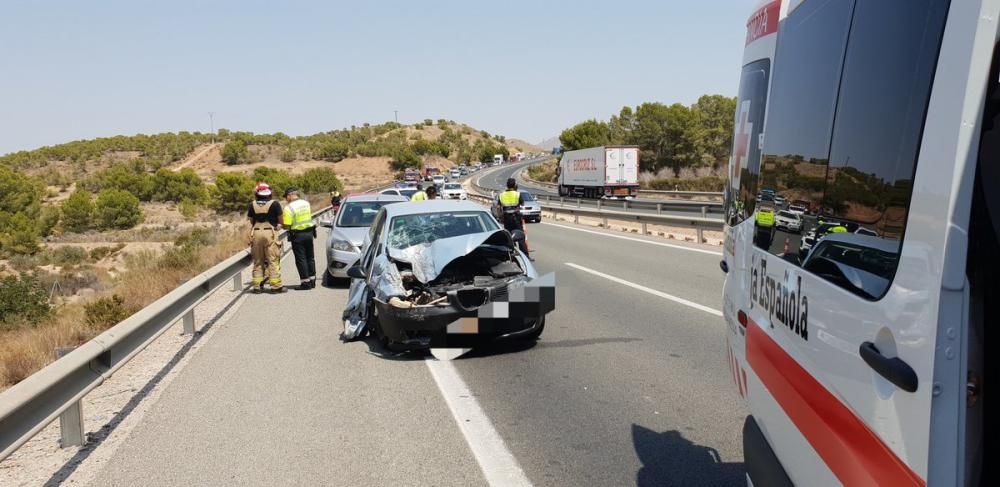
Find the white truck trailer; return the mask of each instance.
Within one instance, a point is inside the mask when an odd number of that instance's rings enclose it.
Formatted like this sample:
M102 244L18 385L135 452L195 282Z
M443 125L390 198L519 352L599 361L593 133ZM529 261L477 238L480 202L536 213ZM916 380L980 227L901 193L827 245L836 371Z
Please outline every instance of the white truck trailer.
M559 196L568 196L588 198L604 198L615 199L634 198L638 193L639 150L638 146L603 146L572 151L564 152L560 161L558 171Z

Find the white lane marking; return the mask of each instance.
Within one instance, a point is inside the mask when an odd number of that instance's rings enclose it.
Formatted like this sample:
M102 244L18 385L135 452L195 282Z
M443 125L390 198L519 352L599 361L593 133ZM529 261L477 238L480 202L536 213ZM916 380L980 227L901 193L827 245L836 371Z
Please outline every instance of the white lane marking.
M532 485L472 393L450 361L425 360L429 370L480 467L488 484L492 486L528 486Z
M675 296L628 281L582 266L572 263L566 263L566 265L585 272L592 274L635 289L681 304L718 316L723 316L721 311Z
M542 222L543 224L570 230L626 240L664 247L665 247L702 253L712 255L721 256L723 253L707 250L679 245L656 242L654 242L647 240L601 232L571 227L563 225L546 222Z

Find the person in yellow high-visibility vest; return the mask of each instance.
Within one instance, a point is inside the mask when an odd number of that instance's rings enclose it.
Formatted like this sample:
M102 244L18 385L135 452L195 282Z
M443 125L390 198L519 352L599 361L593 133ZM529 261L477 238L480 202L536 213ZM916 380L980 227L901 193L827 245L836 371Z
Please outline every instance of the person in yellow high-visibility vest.
M766 249L770 247L774 229L775 221L774 209L769 207L759 207L755 213L755 224L756 228L755 237L755 243L760 247Z
M311 207L307 200L301 199L297 189L293 187L288 187L284 194L287 203L283 210L283 224L288 230L289 234L288 238L292 248L300 281L299 290L314 289L316 281L316 270L314 252L314 239L316 235L316 228L312 218Z
M427 201L428 197L427 193L423 189L422 184L417 184L416 187L417 191L411 196L411 201Z
M521 212L521 207L523 203L520 191L518 191L515 178L508 178L506 185L507 189L498 196L498 203L501 222L506 230L510 232L517 230L524 232L523 219ZM530 255L526 239L518 242L519 247L530 260L535 260Z

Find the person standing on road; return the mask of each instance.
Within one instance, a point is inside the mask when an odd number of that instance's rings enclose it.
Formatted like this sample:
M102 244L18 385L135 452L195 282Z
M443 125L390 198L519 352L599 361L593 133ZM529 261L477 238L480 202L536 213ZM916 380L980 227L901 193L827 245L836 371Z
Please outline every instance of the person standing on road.
M332 211L335 215L337 213L341 205L341 195L339 191L331 191L331 203Z
M315 288L316 276L316 270L314 254L314 239L316 235L316 227L312 220L311 205L305 200L300 198L298 190L293 187L289 187L284 194L287 203L283 211L283 223L289 232L289 239L295 258L296 265L300 280L299 290L306 290Z
M250 223L249 241L253 265L252 278L253 292L260 293L263 289L266 275L271 292L278 293L287 291L282 284L280 270L281 247L277 237L282 210L280 203L272 199L272 191L266 183L259 183L255 189L254 201L250 204L247 215Z
M521 207L523 204L521 194L517 189L516 179L510 177L506 183L507 190L501 193L498 198L498 203L501 221L505 229L511 232L519 229L524 234L523 218L521 212ZM530 255L526 239L517 243L524 253L529 256L529 260L535 260Z
M424 201L428 199L427 193L423 190L423 186L421 184L417 184L416 187L417 191L411 196L411 201Z

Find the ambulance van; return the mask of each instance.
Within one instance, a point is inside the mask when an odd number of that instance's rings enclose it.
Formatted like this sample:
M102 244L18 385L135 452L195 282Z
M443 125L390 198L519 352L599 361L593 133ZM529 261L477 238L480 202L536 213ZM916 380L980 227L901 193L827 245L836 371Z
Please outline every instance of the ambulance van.
M749 19L735 118L734 141L725 193L726 223L722 269L726 274L723 300L728 357L735 386L750 411L742 432L748 484L760 486L801 485L978 486L998 477L995 462L984 462L983 453L999 438L994 417L985 416L986 377L996 381L996 360L990 358L983 328L999 324L1000 235L1000 51L998 47L1000 0L784 0L762 3ZM791 201L807 203L800 232L756 232L759 193L767 187ZM814 230L815 240L806 252L799 252L801 239Z

